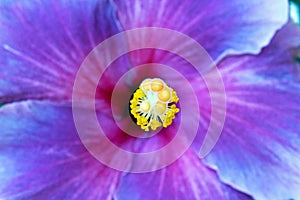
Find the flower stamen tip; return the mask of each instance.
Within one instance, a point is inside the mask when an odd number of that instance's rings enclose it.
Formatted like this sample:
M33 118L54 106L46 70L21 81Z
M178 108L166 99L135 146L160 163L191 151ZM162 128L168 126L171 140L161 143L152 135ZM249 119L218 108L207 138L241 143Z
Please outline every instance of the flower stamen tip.
M160 127L167 127L172 124L173 120L175 116L179 111L175 104L177 103L179 99L175 91L170 87L162 80L158 78L151 79L146 79L140 84L139 88L135 91L131 100L130 101L130 112L136 120L136 124L140 126L143 130L147 131L151 130L155 130Z

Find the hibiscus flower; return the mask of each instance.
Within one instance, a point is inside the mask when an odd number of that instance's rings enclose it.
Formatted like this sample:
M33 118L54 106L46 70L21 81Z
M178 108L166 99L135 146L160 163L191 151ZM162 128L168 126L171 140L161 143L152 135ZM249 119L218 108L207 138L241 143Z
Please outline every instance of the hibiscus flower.
M44 1L45 0L4 1L0 3L0 43L0 102L5 104L0 107L0 199L295 199L300 197L299 189L300 183L299 162L300 126L297 121L300 117L300 92L299 55L300 35L299 28L288 21L288 1L280 0L275 3L263 0L241 2L237 0L225 1L136 0ZM141 115L135 109L152 114L146 121L139 121ZM173 142L172 149L162 154L154 154ZM133 48L165 45L172 49L146 48ZM195 42L203 47L202 51L192 48ZM217 129L210 129L211 126L221 127L220 137ZM158 106L156 97L165 102ZM164 31L172 32L172 37L167 37ZM172 111L173 115L168 118L167 111ZM150 86L142 84L150 80ZM154 118L152 106L156 107ZM146 92L148 86L153 93ZM168 93L161 93L163 87ZM151 85L155 79L157 85Z

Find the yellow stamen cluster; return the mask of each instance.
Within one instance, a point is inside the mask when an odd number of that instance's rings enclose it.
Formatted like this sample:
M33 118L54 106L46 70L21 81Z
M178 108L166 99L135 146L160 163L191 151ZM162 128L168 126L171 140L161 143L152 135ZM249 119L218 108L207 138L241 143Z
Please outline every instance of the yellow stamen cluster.
M175 104L179 101L179 99L175 91L166 84L163 80L156 78L152 79L146 79L141 83L140 87L136 90L130 103L131 113L136 119L138 124L143 130L148 131L151 129L154 130L162 126L167 127L172 124L172 122L176 115L179 111Z

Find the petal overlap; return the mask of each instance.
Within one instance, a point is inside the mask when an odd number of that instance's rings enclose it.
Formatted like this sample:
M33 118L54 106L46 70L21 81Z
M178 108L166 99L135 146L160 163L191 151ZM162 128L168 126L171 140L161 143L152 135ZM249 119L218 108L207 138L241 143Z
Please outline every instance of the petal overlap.
M118 185L121 173L114 170L103 165L91 156L89 152L85 149L78 136L74 124L72 116L71 107L67 104L61 103L61 104L46 102L27 101L8 105L1 108L0 115L1 138L0 142L1 146L0 151L0 198L7 199L108 199L112 199L114 192Z
M206 162L213 168L217 170L222 180L234 186L242 191L252 194L254 198L261 199L290 199L299 197L300 176L299 172L300 164L299 156L300 132L300 127L297 121L300 117L300 88L299 69L300 65L296 62L296 58L299 57L300 34L299 27L289 24L280 31L275 37L269 47L265 48L259 56L245 56L228 58L223 62L219 66L224 79L227 95L227 117L221 137L212 153L207 157Z
M0 65L0 102L7 102L28 99L66 99L70 97L76 73L82 62L91 50L102 41L119 31L115 15L114 8L106 1L65 1L61 0L53 2L43 0L34 2L25 0L27 1L10 1L0 4L0 21L1 25L0 32L0 54L1 58Z
M242 1L234 0L229 2L220 0L209 1L211 0L195 1L168 0L158 1L152 0L148 1L136 0L128 1L114 0L118 13L118 18L124 30L143 27L160 27L172 29L186 34L200 43L210 54L214 61L218 61L225 56L231 54L254 53L259 53L262 47L267 45L277 29L283 26L286 22L288 18L288 2L284 0L277 1L275 4L270 1L259 0L257 1ZM160 56L160 54L156 55L153 51L148 57ZM141 35L141 39L147 39ZM144 54L144 59L148 59ZM131 58L135 60L136 56Z
M158 171L150 173L138 174L125 174L121 179L120 186L116 194L117 199L129 199L134 200L143 199L147 200L156 199L184 199L207 200L212 199L229 200L248 200L252 199L251 197L234 189L227 185L220 182L215 172L204 165L192 151L187 151L183 156L174 163L168 167Z

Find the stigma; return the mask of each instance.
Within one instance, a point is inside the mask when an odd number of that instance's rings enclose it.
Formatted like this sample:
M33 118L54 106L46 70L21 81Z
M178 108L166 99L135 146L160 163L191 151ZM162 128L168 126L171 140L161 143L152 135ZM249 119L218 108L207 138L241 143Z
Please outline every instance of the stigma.
M175 91L170 87L162 80L158 78L151 79L146 79L140 84L139 88L135 91L131 100L130 101L130 112L136 120L136 124L146 131L155 130L160 127L167 127L172 124L175 115L179 112L179 108L176 107L176 103L178 103L179 99Z

